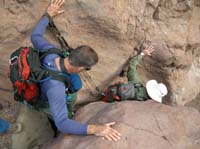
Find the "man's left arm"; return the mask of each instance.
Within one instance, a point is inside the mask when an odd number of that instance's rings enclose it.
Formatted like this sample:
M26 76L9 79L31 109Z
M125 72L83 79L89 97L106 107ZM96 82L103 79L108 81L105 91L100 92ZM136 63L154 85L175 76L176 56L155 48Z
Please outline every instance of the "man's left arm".
M41 50L46 50L51 48L55 48L55 46L51 44L43 37L49 22L49 18L45 16L43 16L36 26L31 35L31 41L34 47L37 49L43 51Z
M47 27L49 22L49 18L47 16L43 16L42 18L36 26L33 32L32 33L31 38L32 44L33 42L34 47L40 50L44 50L52 48L55 48L55 46L49 43L43 36L46 30L46 26ZM51 3L48 7L46 13L52 18L57 15L61 14L65 11L64 10L60 10L60 7L63 5L64 1L65 0L57 0L55 1L51 1Z

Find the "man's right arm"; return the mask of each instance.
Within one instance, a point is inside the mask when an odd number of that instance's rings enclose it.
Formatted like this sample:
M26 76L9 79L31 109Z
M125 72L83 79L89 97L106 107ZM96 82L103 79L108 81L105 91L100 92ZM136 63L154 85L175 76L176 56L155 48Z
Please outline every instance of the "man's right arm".
M72 120L68 118L68 112L66 104L66 100L65 87L63 83L59 81L55 80L50 80L46 82L42 85L42 91L45 92L48 99L51 112L54 120L57 127L61 132L69 134L86 135L87 133L87 125L85 124L81 124L76 121Z
M135 56L134 56L129 63L129 69L128 67L127 77L129 82L138 83L142 82L141 81L137 71L137 66L143 57L144 56L140 54Z
M128 81L135 83L141 83L141 81L137 71L137 66L145 55L151 56L152 52L154 52L154 47L152 45L148 45L150 46L145 47L140 54L137 55L133 57L129 63L129 66L127 74Z
M69 127L65 130L69 130L67 132L74 134L92 134L94 135L103 137L109 140L114 140L116 141L120 139L120 133L114 129L110 127L116 123L109 123L102 125L89 125L79 124L79 123L72 120L69 120L67 117L67 112L65 112L60 115L62 115L60 120L58 120L61 124L62 122L62 127L59 128ZM60 102L54 99L58 99L60 98L60 94L57 93L56 95L55 90L55 88L51 88L51 90L47 91L48 96L49 100L51 96L52 97L51 99L55 101L49 101L51 107L55 108L54 110L52 108L51 111L53 113L54 118L59 117L60 113L61 112L58 112L54 113L58 107L57 107L53 104L56 104L57 106L58 102L63 108L61 109L64 109L64 105L66 108L66 103L64 102L65 98L66 97L62 98L62 102ZM52 17L53 17L64 12L64 10L59 10L62 5L63 5L64 1L65 0L54 0L56 1L52 1L50 5L49 5L47 9L47 13ZM78 132L74 129L78 128ZM63 121L67 122L68 123L63 123ZM46 23L45 26L47 25ZM53 93L54 91L54 94L51 93ZM63 91L62 94L63 96ZM44 46L40 46L42 47ZM41 48L43 49L45 48ZM45 28L46 30L46 27ZM43 41L43 38L42 39ZM65 89L64 90L65 92Z
M55 80L49 80L42 85L42 92L46 93L46 95L49 101L50 110L51 110L53 118L57 127L61 132L69 134L74 134L81 135L92 134L98 136L104 137L109 140L114 140L116 141L120 139L120 133L114 129L110 127L116 123L109 123L101 125L90 125L82 124L76 121L69 119L68 116L66 103L65 94L65 87L63 83Z

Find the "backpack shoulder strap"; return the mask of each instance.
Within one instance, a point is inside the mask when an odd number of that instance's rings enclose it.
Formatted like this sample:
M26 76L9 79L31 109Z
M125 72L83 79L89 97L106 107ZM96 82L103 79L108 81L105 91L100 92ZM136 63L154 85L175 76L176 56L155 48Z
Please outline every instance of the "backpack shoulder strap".
M64 52L59 49L55 48L51 48L43 51L39 51L40 55L40 59L42 59L46 56L50 54L57 54L62 57L66 57L65 56Z
M47 70L51 79L60 81L64 83L66 88L68 88L70 85L70 83L68 75L62 72L61 72L50 70L49 69Z
M51 70L47 68L43 67L43 70L44 68L47 72L48 70L48 76L52 77L51 78L51 79L58 80L62 82L64 82L64 83L66 87L66 88L70 86L70 82L68 77L66 73L67 73L67 70L64 65L64 58L66 58L69 54L69 52L65 51L61 51L60 49L56 48L52 48L42 51L40 51L36 49L32 49L35 50L37 50L40 54L40 60L44 58L46 56L50 54L59 54L57 55L61 56L60 61L61 72Z
M67 73L68 72L64 64L64 58L60 58L60 62L59 60L61 70L62 72Z

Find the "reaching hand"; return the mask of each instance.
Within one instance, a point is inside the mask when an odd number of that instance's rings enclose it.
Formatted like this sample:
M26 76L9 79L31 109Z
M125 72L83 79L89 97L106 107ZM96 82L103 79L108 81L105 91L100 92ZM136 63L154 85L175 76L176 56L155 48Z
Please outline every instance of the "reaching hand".
M116 141L121 139L120 138L121 134L119 132L112 128L110 127L112 126L116 123L114 122L110 122L112 123L108 123L104 125L89 125L88 128L88 134L93 134L97 136L99 136L105 138L110 141L114 141L112 140Z
M53 17L60 14L64 12L64 10L59 10L62 5L63 5L64 1L65 0L51 0L51 2L47 9L47 13L52 17Z
M156 51L155 50L153 46L151 45L148 46L143 50L142 51L144 54L145 55L151 56L152 52Z

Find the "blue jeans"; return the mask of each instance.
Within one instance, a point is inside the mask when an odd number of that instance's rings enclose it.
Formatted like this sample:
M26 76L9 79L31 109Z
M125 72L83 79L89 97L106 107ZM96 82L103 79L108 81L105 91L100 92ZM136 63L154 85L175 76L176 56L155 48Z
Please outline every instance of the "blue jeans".
M5 133L9 130L10 126L10 123L0 118L0 134Z

